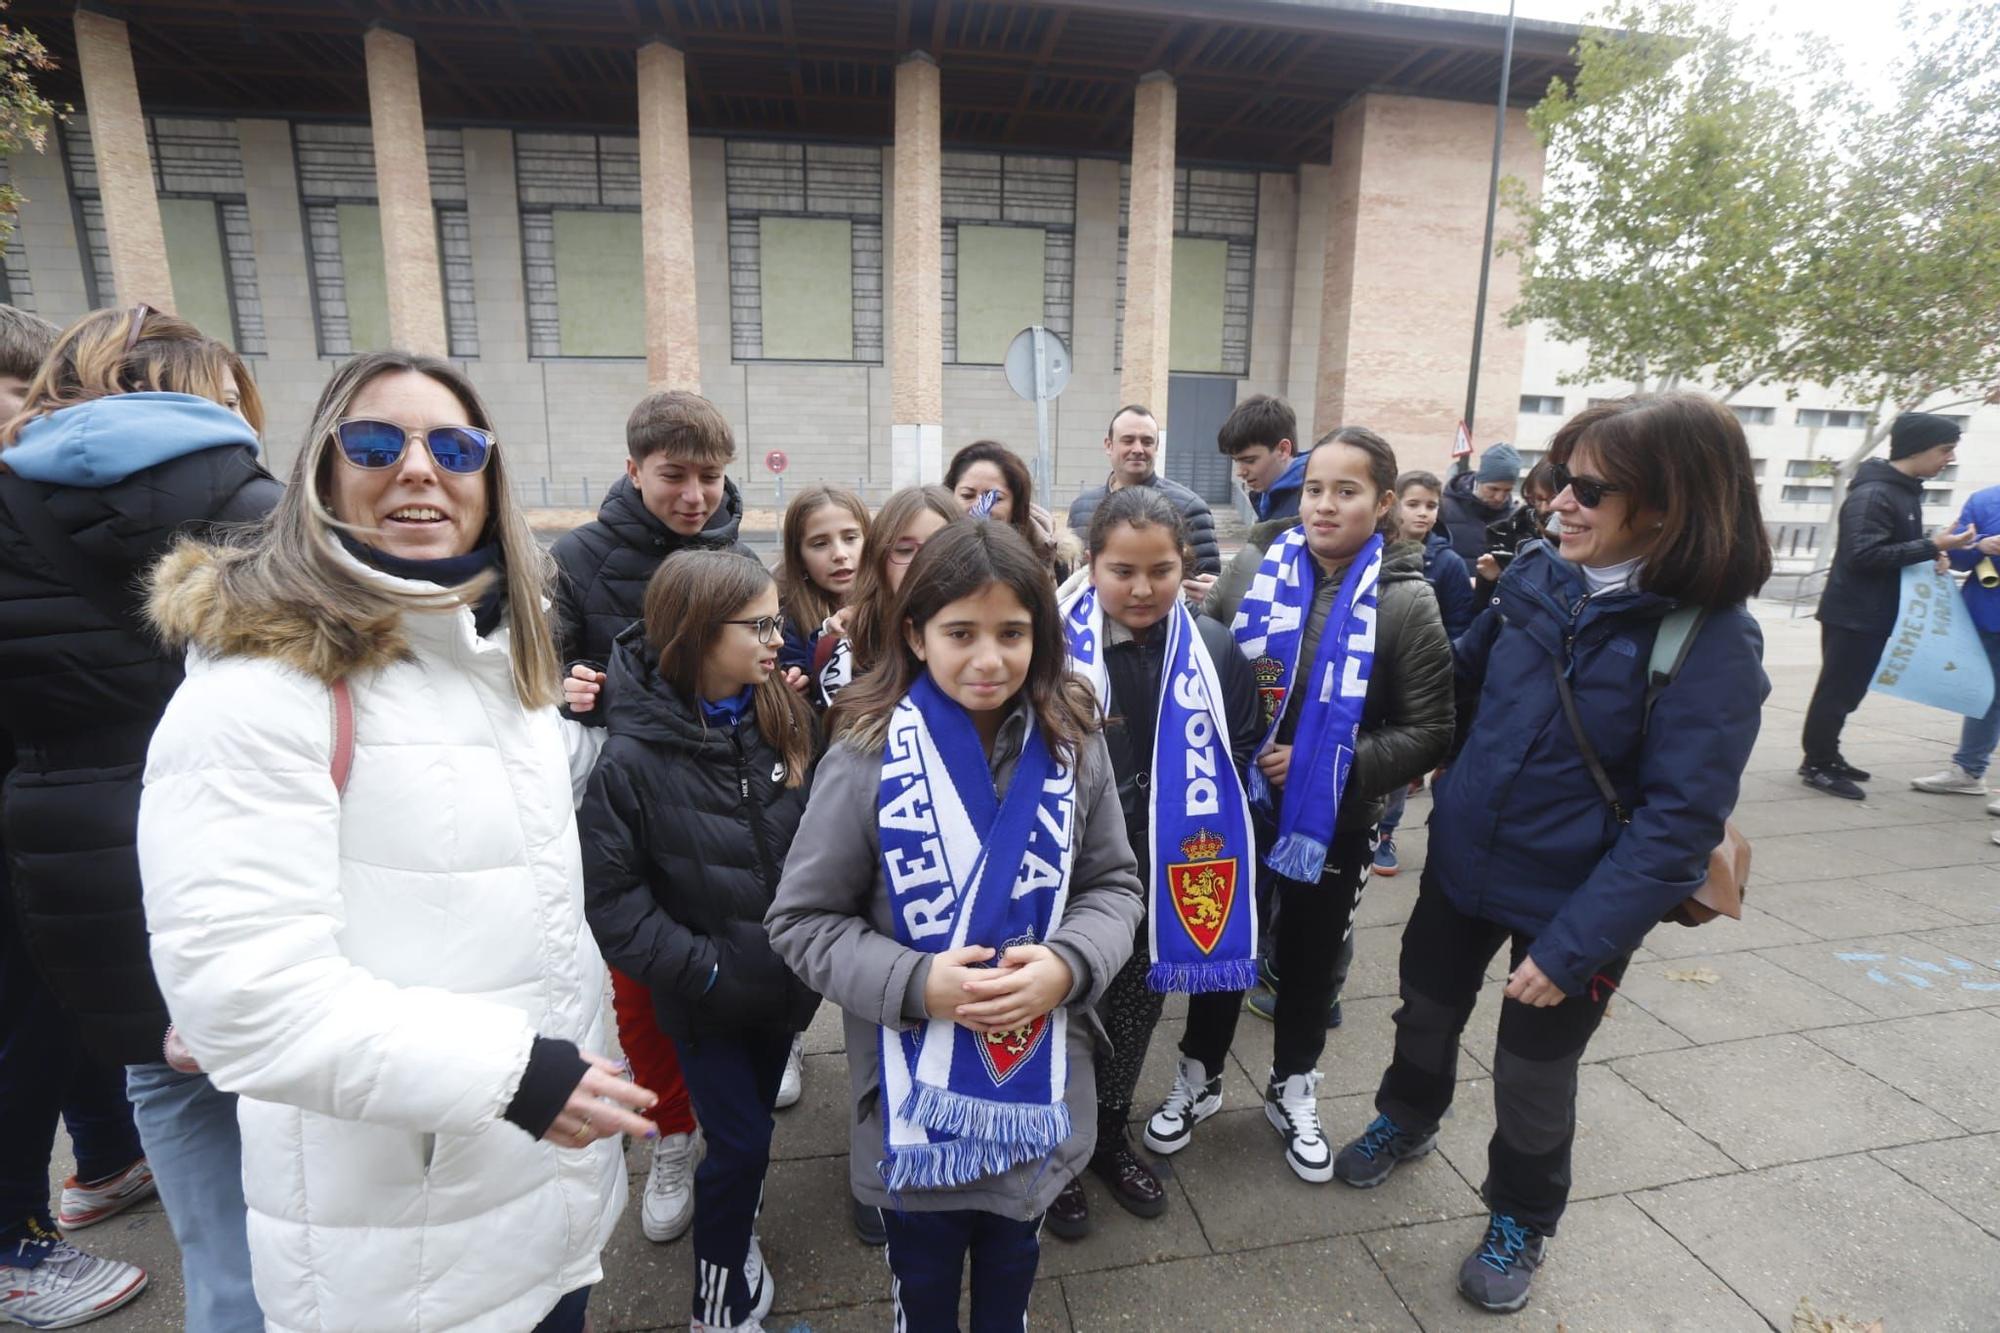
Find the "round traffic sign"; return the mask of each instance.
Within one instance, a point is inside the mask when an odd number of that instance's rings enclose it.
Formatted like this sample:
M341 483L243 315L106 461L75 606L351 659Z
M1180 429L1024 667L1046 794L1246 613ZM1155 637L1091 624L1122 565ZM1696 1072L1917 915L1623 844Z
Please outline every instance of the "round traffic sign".
M782 474L788 466L788 458L783 451L774 449L767 453L764 460L764 464L769 471L775 474Z
M1018 333L1010 344L1003 362L1006 379L1017 395L1030 401L1054 399L1062 393L1071 376L1071 361L1068 349L1058 335L1040 326L1031 326ZM1040 343L1041 365L1037 366L1038 338Z

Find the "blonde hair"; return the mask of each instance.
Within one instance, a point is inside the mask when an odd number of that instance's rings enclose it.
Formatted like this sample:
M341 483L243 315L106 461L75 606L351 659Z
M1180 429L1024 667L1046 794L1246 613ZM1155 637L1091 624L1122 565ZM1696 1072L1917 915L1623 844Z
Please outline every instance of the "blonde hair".
M21 411L0 426L0 449L15 443L22 428L42 416L95 399L136 392L173 392L200 396L226 406L227 382L233 378L239 395L238 412L260 436L265 422L261 398L242 360L231 349L180 318L137 305L129 309L101 309L85 315L61 333L31 381Z
M335 532L368 533L334 517L327 492L336 458L333 432L363 388L385 374L417 373L438 382L458 399L472 425L491 432L491 417L471 382L451 362L396 350L360 354L339 367L322 392L279 503L247 542L211 549L225 597L245 605L281 608L358 637L366 627L391 622L404 612L430 612L458 607L478 599L495 578L490 572L458 587L425 594L390 587L359 577L336 550ZM545 606L554 566L535 538L507 480L505 449L496 443L484 472L489 504L488 534L499 544L505 571L513 684L517 698L528 709L557 703L561 668Z

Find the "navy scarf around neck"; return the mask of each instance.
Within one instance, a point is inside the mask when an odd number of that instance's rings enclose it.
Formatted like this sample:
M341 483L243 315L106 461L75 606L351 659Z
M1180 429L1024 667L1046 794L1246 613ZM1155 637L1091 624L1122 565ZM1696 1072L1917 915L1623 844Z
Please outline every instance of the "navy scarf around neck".
M448 588L463 584L491 569L500 576L473 609L476 634L483 638L498 626L506 604L506 571L501 548L497 541L484 544L463 555L433 559L410 559L394 555L362 542L343 532L336 532L340 542L353 556L377 570L396 578L433 583Z

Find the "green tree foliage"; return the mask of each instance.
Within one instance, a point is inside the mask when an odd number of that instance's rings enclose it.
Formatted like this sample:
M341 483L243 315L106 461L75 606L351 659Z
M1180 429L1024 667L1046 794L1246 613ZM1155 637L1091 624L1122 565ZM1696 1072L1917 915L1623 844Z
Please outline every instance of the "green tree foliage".
M39 152L44 149L47 130L58 110L34 86L32 75L54 67L38 37L0 22L0 157L13 158L24 146ZM0 249L4 247L13 230L15 216L23 196L10 184L0 184ZM5 0L0 0L0 13L6 9Z

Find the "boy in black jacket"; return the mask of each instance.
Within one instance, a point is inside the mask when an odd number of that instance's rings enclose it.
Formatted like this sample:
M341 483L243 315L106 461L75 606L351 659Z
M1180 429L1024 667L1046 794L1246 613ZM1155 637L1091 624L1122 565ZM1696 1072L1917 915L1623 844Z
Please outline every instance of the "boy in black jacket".
M570 531L555 543L552 553L560 572L555 595L560 652L564 663L586 662L603 671L615 637L640 618L644 589L662 560L685 549L730 549L755 560L755 554L739 540L743 499L725 473L736 452L727 419L707 399L687 391L652 393L637 404L627 422L627 472L610 488L595 520ZM602 709L578 718L602 725Z

